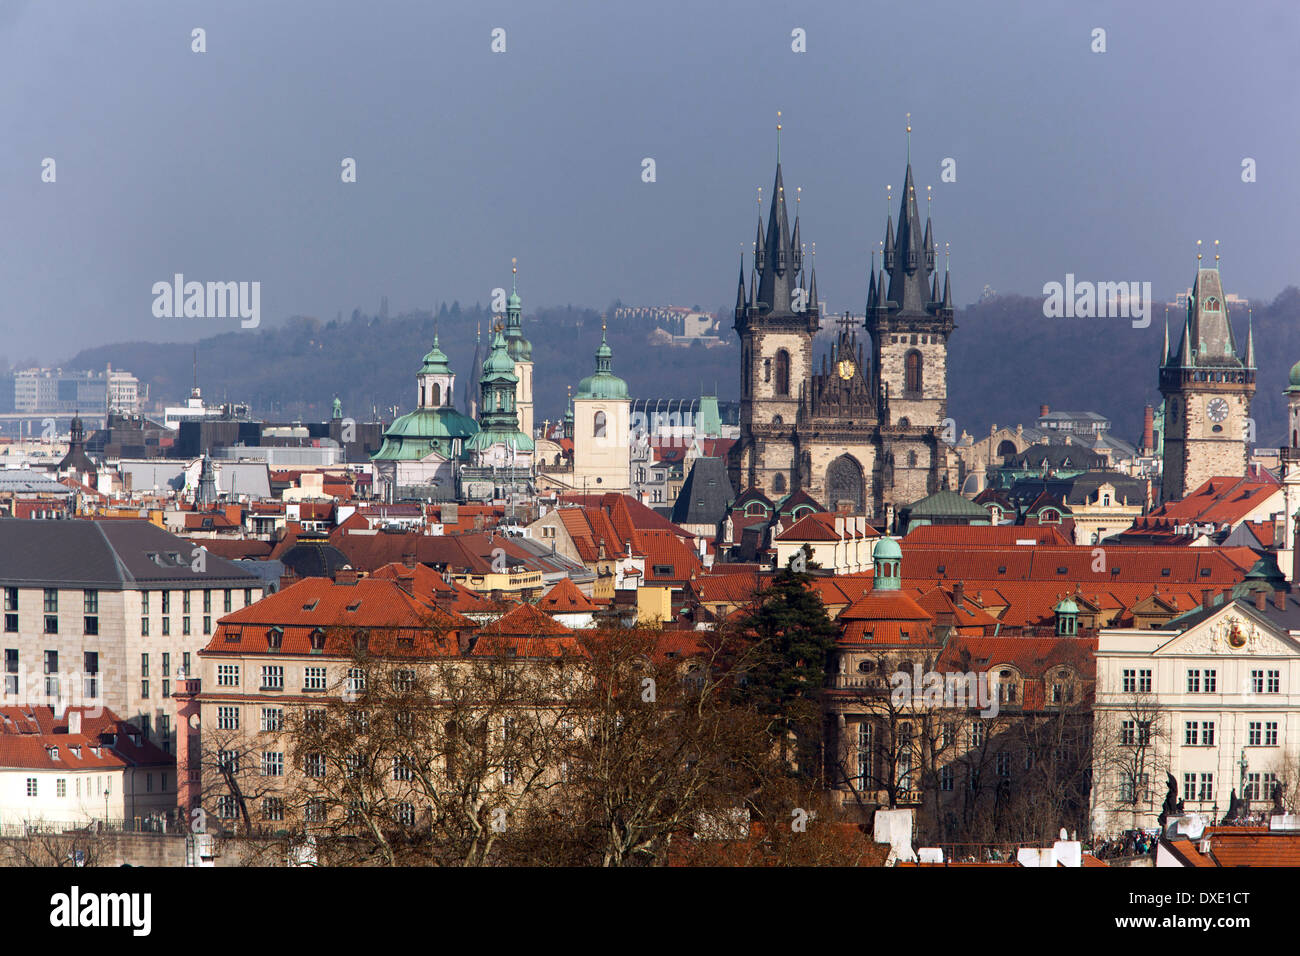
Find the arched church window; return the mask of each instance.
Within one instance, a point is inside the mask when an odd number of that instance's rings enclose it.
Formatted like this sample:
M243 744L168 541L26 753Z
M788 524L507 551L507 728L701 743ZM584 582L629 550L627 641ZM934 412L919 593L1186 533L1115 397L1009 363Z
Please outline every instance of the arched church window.
M764 379L765 383L771 381L772 364L772 360L769 358L764 360Z
M597 411L594 418L594 425L593 436L596 438L604 438L606 435L606 414L602 411Z
M787 488L786 479L783 474L778 473L774 478L773 483L773 491L777 494L784 494Z
M922 388L922 357L920 352L916 350L910 350L905 356L905 392L920 392Z
M915 468L917 465L918 459L916 451L909 451L907 457L907 463L909 468Z
M778 351L776 358L776 394L786 397L790 392L790 357L789 352L783 349Z
M430 405L433 407L441 407L441 389L439 383L433 383L430 390Z

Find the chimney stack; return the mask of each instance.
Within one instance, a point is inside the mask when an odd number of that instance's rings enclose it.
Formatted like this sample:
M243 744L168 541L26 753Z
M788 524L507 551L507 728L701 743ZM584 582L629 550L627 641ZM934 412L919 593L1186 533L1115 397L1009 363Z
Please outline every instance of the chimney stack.
M414 569L416 565L416 557L415 553L411 551L408 551L403 554L402 561L404 566L408 569Z
M1155 446L1154 437L1154 415L1153 406L1149 403L1145 406L1144 415L1143 433L1142 442L1143 450L1149 453L1153 451Z
M953 591L953 604L958 608L963 607L964 593L964 583L959 580L954 584Z
M1050 407L1046 404L1040 404L1039 413L1039 418L1047 416L1050 412Z
M1262 611L1266 610L1267 602L1267 593L1262 590L1255 592L1255 606L1257 610Z
M1286 610L1286 591L1282 589L1276 589L1274 592L1274 603L1277 610L1282 611Z
M1211 605L1213 593L1213 589L1206 588L1201 591L1202 597L1202 601L1201 603L1202 609L1208 609Z

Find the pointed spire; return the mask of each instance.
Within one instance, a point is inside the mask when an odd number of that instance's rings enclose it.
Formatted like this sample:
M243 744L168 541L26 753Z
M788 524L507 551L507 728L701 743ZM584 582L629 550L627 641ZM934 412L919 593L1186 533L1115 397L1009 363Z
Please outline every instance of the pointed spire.
M1194 366L1191 351L1191 324L1190 313L1185 320L1185 324L1182 342L1180 361L1183 368L1190 368Z
M950 282L950 273L948 269L945 269L944 292L943 291L942 307L945 310L951 310L953 305Z
M757 269L761 272L763 270L766 260L766 252L764 242L762 222L761 215L759 221L756 227L755 256L755 261Z
M874 253L874 249L872 252L872 258L867 306L868 311L876 307L876 296L877 298Z
M927 215L927 219L924 233L923 246L925 253L925 258L927 269L933 270L935 265L934 250L931 221Z
M745 304L745 286L743 274L743 254L742 252L738 282L738 287L736 304L735 308L738 315L744 312Z
M811 269L811 277L808 290L808 298L807 307L810 311L819 309L816 284L815 262Z
M1248 333L1245 363L1247 368L1256 368L1255 354L1253 340L1253 309L1248 309Z
M886 233L883 248L882 268L887 271L892 271L894 264L894 233L891 213L887 218Z
M1168 307L1166 305L1165 310L1164 337L1163 347L1161 355L1161 367L1169 365L1170 357L1169 315Z

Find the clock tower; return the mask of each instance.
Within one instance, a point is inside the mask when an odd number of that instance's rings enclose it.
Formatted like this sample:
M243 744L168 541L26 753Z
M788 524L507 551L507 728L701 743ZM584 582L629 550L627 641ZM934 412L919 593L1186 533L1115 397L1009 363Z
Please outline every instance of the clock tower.
M1216 255L1215 268L1199 268L1189 298L1181 341L1176 351L1171 351L1167 323L1159 383L1164 400L1164 446L1162 496L1165 501L1180 499L1213 476L1244 476L1247 469L1248 444L1254 440L1249 407L1255 390L1256 368L1252 329L1248 329L1245 350L1239 352L1228 316Z

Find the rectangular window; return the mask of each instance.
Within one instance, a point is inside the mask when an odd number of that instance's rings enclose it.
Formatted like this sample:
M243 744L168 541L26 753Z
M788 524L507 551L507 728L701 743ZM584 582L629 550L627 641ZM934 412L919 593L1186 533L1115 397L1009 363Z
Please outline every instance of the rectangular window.
M237 775L239 772L239 755L237 751L231 750L218 750L218 765L219 769L227 771L232 775Z
M264 752L262 755L262 776L283 776L283 752Z
M319 823L324 821L325 817L325 806L324 801L320 798L313 797L307 800L304 810L304 818L306 822L313 823Z
M1138 693L1150 693L1152 689L1152 670L1148 669L1139 670Z
M150 673L149 657L148 653L141 654L141 673L142 677L148 677Z
M1214 777L1213 773L1202 773L1200 776L1200 787L1198 799L1204 802L1209 802L1214 800Z
M309 691L322 691L326 690L326 668L322 667L306 667L304 670L304 690Z
M231 664L218 664L218 686L226 686L237 687L239 684L239 665Z
M1254 694L1262 694L1264 691L1264 671L1255 669L1250 671L1251 692Z
M19 624L17 613L6 613L4 616L4 631L10 633L17 633Z
M1189 669L1186 673L1186 689L1187 693L1199 693L1201 689L1201 677L1199 669Z
M282 720L283 712L281 708L262 708L261 713L261 730L264 732L279 732L282 728Z
M253 603L253 590L247 587L244 591L244 606L247 607Z
M170 653L163 651L161 664L162 668L162 676L169 677L171 673L170 662Z
M309 777L316 778L321 778L325 776L325 758L323 754L315 753L311 753L304 756L304 774Z
M1136 679L1136 669L1124 669L1122 672L1122 693L1135 693L1137 684Z
M271 821L282 821L284 818L284 804L282 798L274 797L266 797L262 803L262 815L264 820Z
M212 609L212 596L210 590L204 590L203 595L203 612L206 614L210 614Z
M223 612L227 614L231 613L233 609L232 593L232 589L227 588L224 592L224 603Z
M986 726L982 721L978 720L971 723L970 730L970 747L975 748L983 746L986 738Z
M50 615L48 614L44 616L44 623L43 632L46 634L58 634L59 632L57 615Z
M1205 721L1202 725L1202 745L1207 746L1214 746L1215 742L1215 722L1211 721Z
M191 634L191 619L188 615L182 618L182 635L187 636Z
M1200 737L1199 730L1199 722L1195 721L1189 721L1185 723L1184 746L1198 746Z
M347 681L346 688L349 693L354 694L359 694L365 690L366 682L366 677L364 669L360 668L349 668L347 674Z
M57 697L59 693L58 658L58 652L54 650L45 650L44 655L44 685L46 697Z
M189 652L183 652L182 657L182 671L184 675L188 677L192 674L191 669L191 656Z
M1215 693L1216 689L1216 680L1217 670L1208 669L1204 671L1205 689L1205 693Z
M1274 747L1278 746L1278 722L1265 722L1264 746Z
M44 612L47 614L57 614L58 610L58 590L53 588L46 588L44 591Z
M170 636L170 617L162 617L162 636Z
M59 798L66 798L67 794L66 778L58 778L56 781L56 796Z
M235 798L229 795L218 796L217 807L217 812L219 817L223 819L232 819L236 816L237 810L237 804Z
M141 615L148 615L150 612L150 592L146 591L141 591Z
M951 765L946 765L940 769L940 785L942 791L949 792L953 791L954 775Z
M142 679L141 684L141 698L150 698L150 682L146 679Z
M239 729L239 711L238 707L228 706L222 706L218 708L218 729Z
M141 619L141 636L149 637L150 629L150 622L149 618L145 617Z
M15 648L6 648L4 654L5 658L4 671L4 694L9 697L18 695L19 667L19 650Z
M1269 670L1267 673L1267 687L1266 692L1270 694L1276 694L1280 693L1280 670Z
M393 779L396 781L410 781L412 778L412 769L408 759L404 756L399 754L393 758Z
M7 612L15 612L19 610L19 592L17 587L6 587L4 590L4 610Z
M209 635L212 633L212 620L211 616L205 615L203 618L203 635Z
M28 797L34 797L38 796L38 778L26 778L26 793Z
M284 690L284 667L279 665L273 666L263 666L261 669L262 675L261 690Z
M99 612L98 595L98 591L93 589L87 589L83 591L84 610L84 614L89 615L97 615Z
M98 673L99 667L98 652L83 652L83 693L86 698L93 699L98 697Z
M182 592L182 613L188 615L191 611L191 593L188 589Z
M1262 723L1257 721L1250 721L1248 727L1248 746L1257 747L1262 745Z
M161 611L164 616L170 614L171 606L170 591L165 590L161 592Z
M1246 785L1243 794L1243 798L1248 801L1256 801L1260 800L1260 773L1248 773Z
M999 752L996 756L995 764L997 775L1001 777L1010 777L1011 755L1007 752Z

